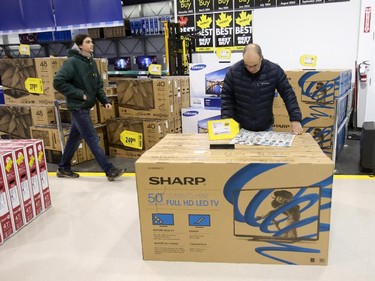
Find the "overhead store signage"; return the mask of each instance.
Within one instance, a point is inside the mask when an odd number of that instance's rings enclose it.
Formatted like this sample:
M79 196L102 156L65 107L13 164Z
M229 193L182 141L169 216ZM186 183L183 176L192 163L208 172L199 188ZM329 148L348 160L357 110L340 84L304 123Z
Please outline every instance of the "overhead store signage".
M39 31L53 31L55 24L53 14L53 10L52 5L50 0L38 0L37 7L37 13L35 8L35 1L20 1L8 0L6 1L1 1L0 5L1 9L0 22L0 35L15 33L27 33Z
M196 51L199 52L211 52L214 50L213 45L213 14L202 14L196 16L196 30L201 30L198 34L198 38L196 40Z
M213 0L195 0L195 13L206 13L213 12Z
M239 12L235 12L234 27L234 50L243 50L243 47L253 42L252 29L252 11L241 11Z
M215 14L215 38L216 42L215 46L218 47L232 47L233 45L233 12L223 12L219 14Z
M123 19L121 1L115 0L42 0L35 1L27 0L20 1L12 0L1 0L0 7L1 7L0 26L0 35L16 33L20 34L25 33L65 30L93 27L119 26L124 24Z
M224 47L229 48L233 51L242 51L247 44L253 43L253 29L252 10L264 8L293 6L340 2L348 2L351 0L177 0L177 16L183 33L191 35L195 40L196 52L214 52L216 48Z
M124 24L123 19L121 1L115 0L97 0L93 1L87 0L53 0L54 4L56 20L56 30L68 30L73 28L77 29L79 28L113 26L120 26Z
M177 10L179 11L179 15L190 14L194 13L194 0L178 0L177 3Z

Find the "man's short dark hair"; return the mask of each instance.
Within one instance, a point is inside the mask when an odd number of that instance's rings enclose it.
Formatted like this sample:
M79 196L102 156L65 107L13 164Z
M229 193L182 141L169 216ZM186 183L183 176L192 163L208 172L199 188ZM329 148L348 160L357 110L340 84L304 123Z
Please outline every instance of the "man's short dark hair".
M90 37L88 34L78 34L74 37L73 42L79 46L82 45L85 38Z

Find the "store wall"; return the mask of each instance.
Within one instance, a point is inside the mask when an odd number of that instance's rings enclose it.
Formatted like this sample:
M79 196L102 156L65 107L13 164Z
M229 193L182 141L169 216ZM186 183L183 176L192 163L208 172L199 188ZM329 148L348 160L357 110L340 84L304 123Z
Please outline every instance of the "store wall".
M253 33L254 43L260 44L263 50L264 57L273 61L279 64L285 69L295 69L302 68L300 61L300 57L305 54L313 55L317 56L317 68L354 68L355 62L357 55L357 48L360 7L360 1L356 0L352 0L347 2L286 7L255 9L253 12ZM218 59L215 54L196 54L193 58L195 62L207 62ZM232 60L238 60L242 58L241 54L233 54Z
M375 110L374 112L375 100L375 59L375 19L374 15L375 11L375 5L374 0L362 0L361 3L362 3L360 15L360 23L358 35L358 56L357 58L358 64L367 61L369 65L366 72L368 77L366 82L362 82L358 81L358 91L357 114L357 127L362 127L364 121L375 121Z

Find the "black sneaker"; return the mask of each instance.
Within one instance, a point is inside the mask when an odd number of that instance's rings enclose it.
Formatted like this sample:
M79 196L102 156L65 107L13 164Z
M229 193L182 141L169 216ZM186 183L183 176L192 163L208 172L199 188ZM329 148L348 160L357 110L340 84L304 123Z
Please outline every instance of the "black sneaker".
M62 178L78 178L79 176L79 174L74 172L71 170L64 170L60 168L58 168L56 173L57 177Z
M120 169L116 168L112 170L107 176L108 181L113 181L117 178L121 176L125 173L126 169Z

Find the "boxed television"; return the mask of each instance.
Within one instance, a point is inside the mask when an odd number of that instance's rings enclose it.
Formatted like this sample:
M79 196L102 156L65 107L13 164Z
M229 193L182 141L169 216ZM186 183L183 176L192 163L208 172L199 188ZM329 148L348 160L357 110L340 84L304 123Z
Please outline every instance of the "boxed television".
M167 136L152 148L144 153L136 162L136 176L143 255L144 260L218 262L311 265L326 265L328 260L331 202L334 164L321 150L309 134L295 136L292 147L238 146L234 149L221 149L209 150L210 142L205 134L178 135L172 134Z

